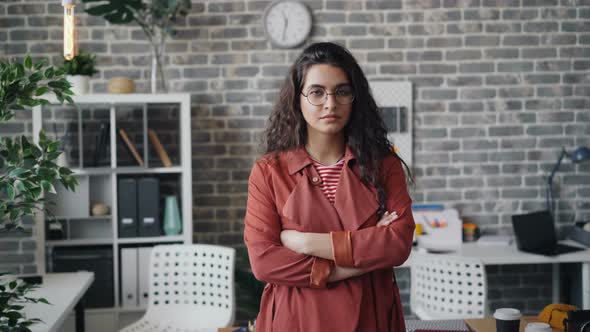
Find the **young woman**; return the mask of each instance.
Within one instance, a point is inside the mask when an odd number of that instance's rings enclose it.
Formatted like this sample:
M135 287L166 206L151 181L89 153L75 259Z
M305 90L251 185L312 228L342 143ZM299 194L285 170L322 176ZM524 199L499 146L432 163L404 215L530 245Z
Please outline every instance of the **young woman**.
M244 236L253 272L257 279L266 282L256 326L257 332L280 331L313 331L364 332L405 331L403 311L393 269L408 258L411 248L414 224L401 159L393 152L375 102L370 93L368 82L354 57L344 48L332 43L316 43L306 48L292 66L270 118L270 124L266 134L267 155L254 164L250 177Z

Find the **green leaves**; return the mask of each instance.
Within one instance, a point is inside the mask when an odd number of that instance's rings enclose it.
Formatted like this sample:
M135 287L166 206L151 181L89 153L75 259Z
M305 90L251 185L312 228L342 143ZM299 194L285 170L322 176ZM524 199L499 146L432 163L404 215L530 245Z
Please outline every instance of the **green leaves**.
M111 23L116 24L126 24L135 20L135 15L145 7L141 0L130 0L126 1L114 0L82 0L83 3L100 3L96 6L87 8L85 12L94 16L102 16Z
M24 64L27 69L31 69L32 67L32 60L30 56L28 54L25 59Z
M0 192L4 193L5 198L0 205L0 226L0 231L14 229L23 217L44 209L42 193L57 193L54 184L58 182L62 183L67 190L74 190L78 183L71 170L57 165L55 161L61 153L59 142L48 139L44 132L39 133L39 146L33 143L23 136L16 140L5 138L0 141L0 155L2 162L0 169Z
M26 56L22 63L18 62L7 62L0 59L0 121L6 121L10 119L14 116L14 111L30 107L47 104L47 100L39 97L51 92L53 92L60 101L66 101L70 102L71 98L63 97L73 95L70 89L70 85L63 76L64 72L51 67L45 68L46 64L45 59L35 63L30 56Z
M87 53L81 50L71 61L64 60L63 65L64 72L69 75L78 75L91 76L98 72L95 68L96 56L93 54Z
M7 174L9 175L7 176L16 178L20 177L28 172L28 171L22 168L16 168L14 169Z
M42 87L38 88L35 92L35 96L41 96L45 94L49 91L49 88L47 87Z
M74 190L78 183L70 170L57 165L55 161L61 152L59 142L48 139L44 132L40 132L38 145L32 142L25 135L15 140L7 137L0 138L0 233L23 229L21 222L24 217L45 210L46 200L42 193L55 193L55 183L62 183L68 190ZM13 118L15 110L46 104L47 100L40 97L52 92L60 102L67 101L72 103L70 85L63 76L66 72L62 69L47 68L44 61L34 62L30 56L26 56L22 62L18 63L0 61L0 123ZM35 303L39 302L48 304L48 300L31 298L25 295L36 287L22 282L8 282L0 277L0 331L30 331L29 327L40 319L26 319L22 314L23 304L29 302Z
M175 31L171 27L176 21L179 16L187 16L191 6L191 0L153 0L144 2L141 0L130 0L126 1L114 0L82 0L83 3L91 3L97 5L84 10L89 14L95 16L101 16L106 20L114 24L126 24L134 22L141 26L151 40L158 29L162 32L169 35L174 35Z
M23 217L28 216L45 209L44 193L55 193L55 183L61 183L69 190L74 190L78 182L69 170L58 166L55 162L61 153L59 142L48 139L43 131L39 135L39 145L35 144L26 137L22 136L15 140L5 137L0 139L0 232L21 229L21 222ZM45 68L45 61L34 62L31 57L27 55L21 63L13 63L0 61L0 122L8 120L14 116L14 110L46 104L47 100L39 97L51 93L55 94L59 102L65 101L73 102L71 98L70 83L63 77L64 70L51 67Z
M27 303L41 303L50 304L45 298L33 298L26 296L26 295L39 286L28 284L22 280L14 281L8 281L0 276L0 332L9 331L9 332L20 331L30 331L29 326L42 321L39 319L27 319L22 312L22 311Z

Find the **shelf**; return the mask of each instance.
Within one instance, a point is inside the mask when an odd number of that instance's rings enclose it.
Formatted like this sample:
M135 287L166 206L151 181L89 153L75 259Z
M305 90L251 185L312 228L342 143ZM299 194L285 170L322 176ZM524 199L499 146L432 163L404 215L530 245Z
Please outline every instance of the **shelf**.
M79 217L59 216L54 216L54 219L61 220L110 220L112 219L112 215L106 215L102 216L97 216Z
M177 242L181 242L184 240L182 235L178 235L176 236L171 236L149 237L126 238L121 238L117 239L117 242L121 244L125 244L146 243L162 243Z
M96 245L108 245L113 244L113 238L104 238L102 239L78 239L56 240L49 240L45 242L47 246L61 247L68 246L82 246L89 245L87 246Z
M192 244L193 224L192 162L191 137L191 93L159 94L90 94L73 97L75 104L53 107L40 105L32 108L32 132L38 132L44 128L49 131L56 125L56 136L61 135L68 148L68 165L80 184L73 193L57 185L58 194L52 198L57 205L52 212L63 226L64 238L57 240L47 240L49 228L41 219L50 219L40 214L34 229L37 241L36 254L38 270L47 271L48 252L61 249L89 249L93 246L111 249L113 255L110 261L113 269L107 272L113 277L113 294L105 294L114 298L113 307L101 308L87 308L86 312L95 314L93 325L101 324L101 318L114 316L114 323L106 322L109 327L143 314L146 307L120 307L122 276L120 256L123 248L149 247L160 244ZM157 178L161 183L161 195L176 194L181 214L182 233L174 236L161 235L150 237L117 238L118 228L118 190L119 180L125 177L139 178L144 177ZM126 152L115 128L124 128L145 163L142 167ZM154 129L173 163L172 167L164 167L148 135L148 129ZM101 123L110 123L110 129L106 138L107 148L95 165L94 160L95 148L103 134L99 136ZM104 203L111 208L108 216L92 216L91 209L94 203ZM46 98L52 103L56 103L56 98ZM166 207L161 205L160 212Z
M112 174L115 170L115 169L108 167L95 167L97 168L91 167L93 168L73 168L71 169L75 176L76 175L105 175Z
M154 168L134 167L119 167L115 169L115 173L120 174L164 174L181 173L183 169L179 166L174 166L170 167L158 167Z
M114 308L112 309L120 313L139 313L144 312L148 309L144 307L121 307L117 308Z
M183 170L181 166L163 167L146 168L144 167L126 166L128 167L122 167L112 168L108 167L88 168L80 168L72 169L75 175L97 175L120 174L167 174L182 173Z
M190 95L185 93L156 94L146 93L135 93L131 94L90 94L71 96L76 104L101 104L105 105L116 104L135 104L158 103L185 103L190 105ZM44 96L49 102L55 104L57 100L53 94L49 94Z

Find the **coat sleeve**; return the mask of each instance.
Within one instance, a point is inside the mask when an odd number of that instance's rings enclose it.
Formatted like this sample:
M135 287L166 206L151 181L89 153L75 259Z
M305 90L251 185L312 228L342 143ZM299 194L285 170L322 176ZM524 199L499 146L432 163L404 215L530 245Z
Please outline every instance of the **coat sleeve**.
M256 278L261 281L274 284L298 287L325 288L329 276L334 266L333 261L311 256L299 254L283 246L279 236L282 229L280 220L270 188L266 180L268 175L263 168L269 167L257 161L253 168L249 179L247 208L245 220L244 238L248 251L252 270Z
M396 158L386 173L385 182L385 189L387 197L386 208L388 212L397 211L398 218L389 225L381 227L374 226L354 231L345 230L331 233L334 256L334 260L337 266L358 268L368 270L376 270L401 265L406 261L411 251L413 235L415 226L411 209L411 200L407 191L405 176L400 161Z

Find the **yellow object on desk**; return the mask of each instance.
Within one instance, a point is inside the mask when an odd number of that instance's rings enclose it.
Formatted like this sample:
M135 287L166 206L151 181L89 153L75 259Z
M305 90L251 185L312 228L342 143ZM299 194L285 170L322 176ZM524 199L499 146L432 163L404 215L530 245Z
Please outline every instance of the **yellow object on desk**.
M574 311L578 309L575 306L567 304L550 304L545 307L537 317L540 322L548 323L551 327L561 329L559 330L564 330L564 321L567 317L569 311Z
M424 233L423 229L423 225L420 223L416 223L415 228L415 234L418 236L423 234Z

